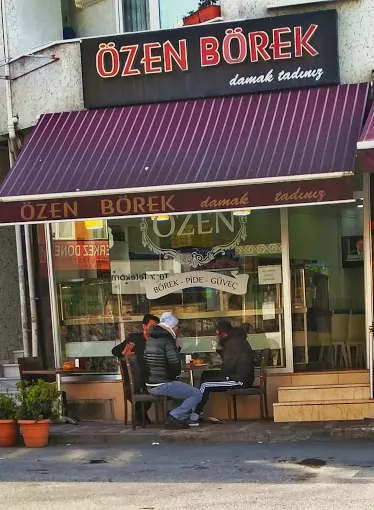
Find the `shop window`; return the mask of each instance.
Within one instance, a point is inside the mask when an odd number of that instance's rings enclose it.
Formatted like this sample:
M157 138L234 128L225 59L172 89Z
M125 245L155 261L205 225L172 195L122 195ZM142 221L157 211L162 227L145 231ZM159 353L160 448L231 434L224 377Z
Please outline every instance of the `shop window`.
M55 240L72 240L85 239L87 240L92 239L97 240L104 239L108 239L108 231L106 222L102 220L90 220L83 222L64 222L52 224L51 231L52 229L52 238Z
M75 223L73 222L60 222L62 223L58 223L52 224L52 238L58 240L71 240L75 239Z
M295 370L318 370L364 368L366 351L364 285L363 230L363 214L362 201L356 204L322 205L292 209L289 213L290 257L292 281L292 312L294 363Z
M220 363L216 351L215 325L221 317L228 319L236 326L242 326L248 331L248 341L259 356L264 347L271 349L270 364L275 367L285 366L283 318L283 289L280 217L278 210L261 211L245 211L238 215L228 212L111 220L107 222L108 236L106 240L81 240L67 250L58 240L53 240L54 258L54 272L59 303L62 358L84 358L91 369L107 372L116 371L116 362L111 356L111 349L131 333L141 331L141 323L144 313L160 315L165 311L173 311L180 320L182 354L201 358L208 363Z
M123 0L124 26L124 32L132 32L148 30L150 27L150 19L149 0Z

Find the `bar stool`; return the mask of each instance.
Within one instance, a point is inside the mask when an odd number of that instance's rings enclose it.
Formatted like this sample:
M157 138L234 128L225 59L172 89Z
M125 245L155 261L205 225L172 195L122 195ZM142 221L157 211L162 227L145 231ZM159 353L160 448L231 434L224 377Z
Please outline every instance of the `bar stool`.
M348 333L348 337L346 343L346 348L350 365L353 366L352 359L352 349L355 349L355 367L360 368L365 367L366 361L366 342L365 319L365 315L361 313L356 313L352 310L349 318Z
M331 317L331 343L333 351L333 368L336 368L338 364L338 355L340 351L339 363L339 367L343 367L350 368L352 364L349 360L347 350L347 346L346 344L348 336L348 332L350 313L347 311L342 312L334 311Z

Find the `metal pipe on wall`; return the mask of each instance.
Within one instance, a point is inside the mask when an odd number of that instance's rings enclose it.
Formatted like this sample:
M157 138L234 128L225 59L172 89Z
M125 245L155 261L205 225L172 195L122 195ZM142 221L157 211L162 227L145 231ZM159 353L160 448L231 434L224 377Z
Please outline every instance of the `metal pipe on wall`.
M50 299L52 331L52 336L55 361L55 366L59 368L62 364L62 355L59 334L60 334L58 318L58 308L53 267L53 261L50 224L46 223L45 226L46 252L47 257L48 275ZM58 384L60 384L60 380L58 378Z
M21 328L22 332L22 342L23 346L24 356L29 356L30 352L29 346L28 329L27 302L26 296L25 273L23 253L22 234L22 228L19 224L15 226L17 256L18 276L20 299Z
M31 347L32 356L37 357L39 352L38 339L38 323L37 312L36 297L35 286L34 263L32 245L32 240L31 229L30 225L24 225L25 236L26 258L27 263L27 267L29 290L30 315L31 329Z

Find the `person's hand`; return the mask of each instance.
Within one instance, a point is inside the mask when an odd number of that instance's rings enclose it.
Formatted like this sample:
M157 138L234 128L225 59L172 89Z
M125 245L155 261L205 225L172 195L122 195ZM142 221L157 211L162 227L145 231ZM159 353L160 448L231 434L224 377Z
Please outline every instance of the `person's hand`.
M123 356L127 356L134 355L133 349L135 345L133 342L129 342L125 347L122 353Z

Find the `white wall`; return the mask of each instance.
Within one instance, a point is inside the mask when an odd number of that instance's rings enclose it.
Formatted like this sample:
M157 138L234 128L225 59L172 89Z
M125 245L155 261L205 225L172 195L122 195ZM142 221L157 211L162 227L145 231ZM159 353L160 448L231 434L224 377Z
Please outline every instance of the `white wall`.
M370 81L371 71L374 67L374 31L373 27L374 13L374 0L346 0L279 9L268 11L267 6L275 4L277 0L221 0L224 20L249 18L250 19L318 10L337 9L339 16L339 45L341 76L341 83L351 83L365 81Z
M81 70L80 42L68 42L66 43L50 47L38 53L44 55L54 54L60 59L40 69L26 74L32 64L28 59L19 60L12 65L12 72L16 75L24 75L12 83L12 92L14 111L19 117L18 129L22 130L36 124L37 116L44 113L79 110L83 109L83 90Z
M68 4L69 14L69 20L76 33L77 37L86 37L117 33L116 8L116 0L102 0L84 9L77 9L75 6L75 0L66 0L70 3Z
M10 56L15 57L29 51L33 48L49 42L60 40L63 38L62 31L63 27L62 23L61 4L61 0L7 0L6 4L7 8L7 18Z

